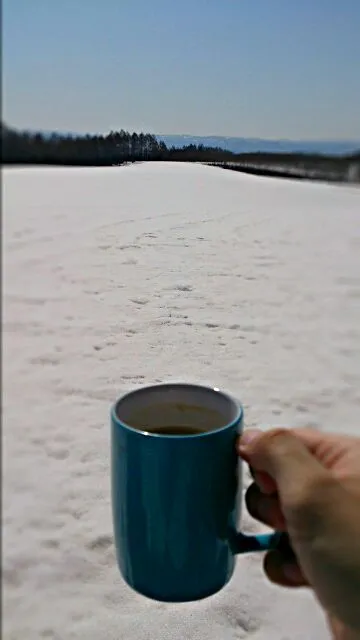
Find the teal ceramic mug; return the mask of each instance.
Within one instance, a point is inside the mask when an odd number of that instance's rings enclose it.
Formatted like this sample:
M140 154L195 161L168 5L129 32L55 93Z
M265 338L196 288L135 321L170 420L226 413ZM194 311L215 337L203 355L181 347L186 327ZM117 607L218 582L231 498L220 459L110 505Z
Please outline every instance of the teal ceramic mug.
M111 411L111 464L113 520L117 559L121 574L129 586L145 596L161 601L181 602L201 599L217 592L230 580L234 569L236 554L289 546L287 536L278 533L249 536L238 532L236 527L240 516L241 479L235 447L235 441L243 426L243 410L239 402L219 389L190 384L174 383L144 387L126 394L116 402Z

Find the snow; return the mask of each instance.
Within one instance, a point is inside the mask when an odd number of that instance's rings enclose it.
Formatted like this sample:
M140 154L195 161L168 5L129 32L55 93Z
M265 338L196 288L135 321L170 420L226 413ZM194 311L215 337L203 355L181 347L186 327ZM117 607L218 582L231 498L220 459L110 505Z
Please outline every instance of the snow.
M167 380L187 380L215 384L237 395L244 403L247 426L310 424L325 430L360 434L360 192L356 187L316 184L257 177L199 165L159 163L108 168L8 168L3 171L4 312L3 317L3 521L4 639L9 640L46 638L56 640L159 640L320 639L329 637L323 616L311 593L287 591L269 584L263 575L261 557L255 554L239 558L234 578L222 592L202 602L174 605L152 602L131 591L122 580L115 564L110 504L108 407L120 393L142 384ZM242 521L247 532L263 529L244 512Z

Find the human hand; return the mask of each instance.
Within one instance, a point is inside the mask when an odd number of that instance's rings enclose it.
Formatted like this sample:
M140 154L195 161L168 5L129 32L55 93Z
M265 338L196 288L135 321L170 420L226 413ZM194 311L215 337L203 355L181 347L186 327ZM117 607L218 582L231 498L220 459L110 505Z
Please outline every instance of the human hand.
M264 570L270 580L279 585L290 587L310 586L329 615L329 621L335 638L360 638L360 438L325 434L312 429L274 429L264 433L256 430L245 431L238 442L238 453L251 467L254 479L246 494L247 507L251 515L274 529L288 532L295 556L291 561L279 551L273 550L267 553L264 560Z

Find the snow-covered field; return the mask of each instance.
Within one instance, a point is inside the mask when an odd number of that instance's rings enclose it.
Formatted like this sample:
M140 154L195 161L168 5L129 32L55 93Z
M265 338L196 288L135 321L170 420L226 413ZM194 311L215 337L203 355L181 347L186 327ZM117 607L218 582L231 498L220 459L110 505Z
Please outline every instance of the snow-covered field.
M153 163L119 168L7 168L3 174L4 315L3 446L4 481L3 518L4 640L242 640L320 640L329 636L320 609L307 591L287 592L266 582L258 554L239 558L234 579L220 594L199 603L172 605L152 602L134 593L123 583L115 564L110 506L108 413L110 404L121 392L144 383L173 379L214 383L236 394L244 402L247 426L311 424L323 429L360 434L360 189L260 178L198 165ZM243 519L246 530L262 530L245 512Z

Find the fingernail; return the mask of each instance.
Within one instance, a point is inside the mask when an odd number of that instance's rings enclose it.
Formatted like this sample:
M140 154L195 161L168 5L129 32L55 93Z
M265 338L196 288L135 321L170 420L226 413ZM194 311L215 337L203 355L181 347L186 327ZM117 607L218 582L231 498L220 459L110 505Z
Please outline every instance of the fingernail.
M242 448L246 447L252 443L258 437L261 432L259 430L255 429L250 429L244 431L240 438L239 444L240 448Z

